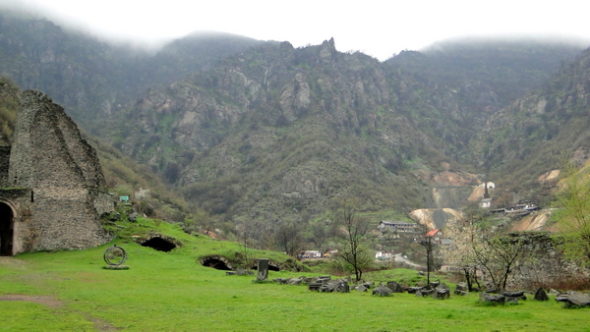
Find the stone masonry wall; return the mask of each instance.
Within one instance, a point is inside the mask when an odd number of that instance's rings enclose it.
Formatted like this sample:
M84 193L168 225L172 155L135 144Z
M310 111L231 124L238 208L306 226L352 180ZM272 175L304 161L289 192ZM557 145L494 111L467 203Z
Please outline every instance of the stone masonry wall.
M8 146L0 146L0 187L2 187L7 186L8 174L9 169L10 147Z
M21 96L21 109L18 115L10 161L9 182L12 186L32 188L32 202L30 224L28 238L32 250L80 249L99 245L106 242L109 237L102 229L96 208L97 199L101 196L100 205L102 210L108 210L108 203L104 203L102 191L105 182L96 153L81 136L77 127L60 106L53 103L47 96L35 91L26 91Z

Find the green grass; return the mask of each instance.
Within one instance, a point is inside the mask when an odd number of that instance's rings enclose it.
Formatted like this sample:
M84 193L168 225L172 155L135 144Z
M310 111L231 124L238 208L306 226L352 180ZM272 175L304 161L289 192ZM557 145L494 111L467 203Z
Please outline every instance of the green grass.
M51 296L61 301L62 306L49 306L37 303L17 301L0 301L1 331L84 331L118 329L134 331L458 331L499 331L590 330L587 323L590 311L586 309L568 310L553 301L542 303L529 300L519 305L492 307L477 305L477 294L442 301L429 298L418 298L409 294L397 294L388 298L376 298L367 293L334 294L309 292L305 286L292 286L269 283L253 283L254 276L226 276L224 272L200 266L195 260L202 255L231 252L239 247L234 243L212 240L201 236L196 238L184 234L175 226L163 223L157 226L152 221L143 220L137 225L126 224L122 237L150 231L155 227L161 232L183 241L184 246L169 253L159 252L122 239L116 242L127 250L129 270L121 271L103 270L102 254L107 245L89 250L48 253L31 253L0 261L0 296L7 294L22 294ZM375 279L410 278L416 273L407 270L375 272ZM256 256L262 255L278 260L285 257L278 253L254 252ZM292 276L298 273L270 271L270 278Z

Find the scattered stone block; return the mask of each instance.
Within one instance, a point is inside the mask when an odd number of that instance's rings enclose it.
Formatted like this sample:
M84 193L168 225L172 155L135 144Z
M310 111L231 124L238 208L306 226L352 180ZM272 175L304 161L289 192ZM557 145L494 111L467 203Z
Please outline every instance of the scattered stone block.
M480 301L481 303L490 304L495 304L493 305L500 304L505 304L506 300L503 294L498 294L483 292L481 293L480 294Z
M430 288L424 287L419 290L416 291L416 296L423 296L421 297L431 296L434 294L435 290Z
M262 281L266 280L268 276L269 260L267 259L260 259L259 258L258 263L257 272L258 270L257 277L256 281Z
M386 296L390 296L392 294L392 290L388 287L383 285L381 285L379 286L373 290L372 295L384 297Z
M129 268L129 266L125 265L107 265L102 267L104 268L102 269L113 270L128 270Z
M413 287L409 287L407 290L408 293L411 294L417 294L415 293L419 291L424 287L419 287L415 286Z
M575 308L590 307L590 294L588 294L577 292L570 292L568 293L560 294L556 296L556 301L564 303L566 308Z
M292 285L300 285L303 281L303 279L301 278L292 278L287 280L287 284Z
M534 299L538 301L545 301L549 300L549 298L546 292L543 288L540 288L535 292Z
M468 294L469 292L467 284L465 282L461 282L457 284L454 293L455 295L464 296Z
M391 292L398 293L402 293L404 290L402 286L398 283L395 281L390 281L385 285L388 287L393 291Z
M137 212L133 212L128 216L128 220L131 222L136 222L137 220L138 215Z
M442 284L435 288L435 289L433 293L433 297L439 299L449 299L450 297L450 290L447 285Z
M346 293L350 292L350 288L348 284L345 280L335 280L324 283L319 288L320 293L321 292L339 292Z
M365 285L361 284L362 285L357 285L354 289L360 292L366 292L368 289Z
M523 291L506 291L501 294L505 296L506 302L514 303L518 303L518 300L526 300L527 298Z

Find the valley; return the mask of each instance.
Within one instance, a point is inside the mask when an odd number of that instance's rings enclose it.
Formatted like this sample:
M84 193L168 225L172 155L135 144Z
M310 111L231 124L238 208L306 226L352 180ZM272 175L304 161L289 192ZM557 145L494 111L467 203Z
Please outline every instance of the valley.
M0 200L2 255L11 256L14 233L35 244L42 241L55 227L20 226L53 206L72 206L75 199L101 231L93 245L26 248L18 242L18 255L0 259L0 310L14 317L0 329L24 331L47 325L49 330L550 330L587 328L581 311L564 310L555 302L531 301L497 306L486 299L487 294L526 290L530 299L539 288L549 291L551 300L590 288L590 50L587 44L530 38L443 40L420 50L404 50L382 61L358 51L341 52L332 37L316 45L294 46L289 41L265 41L224 33L191 34L165 43L157 50L112 43L35 16L0 10L0 193L19 194L18 202ZM16 157L26 160L35 174L58 169L43 179L60 190L20 185L21 170L8 170ZM129 250L129 270L102 270L101 254L113 244ZM75 159L35 146L35 155L18 154L33 138L76 156L82 145L94 163L75 165ZM72 178L90 169L97 174L96 186L65 184L54 175L71 169ZM264 257L273 267L270 280L253 281L253 268ZM352 293L317 294L324 275ZM368 295L396 281L408 294L394 294L391 299ZM57 219L62 229L77 227L82 219L76 209ZM18 115L28 111L36 123L27 133L16 133ZM98 208L75 193L108 195L108 210ZM23 106L23 100L34 94L51 106ZM165 242L166 253L146 244L151 239ZM35 137L47 122L52 140ZM437 291L450 295L449 285L467 290L437 299ZM74 128L77 141L73 143L64 127ZM59 116L40 112L59 108Z

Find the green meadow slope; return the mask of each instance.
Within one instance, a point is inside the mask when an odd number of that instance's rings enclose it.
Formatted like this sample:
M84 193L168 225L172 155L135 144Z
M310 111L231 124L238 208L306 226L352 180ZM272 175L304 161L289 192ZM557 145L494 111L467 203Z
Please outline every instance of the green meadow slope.
M119 239L114 241L128 251L130 270L114 271L102 269L102 253L107 246L81 251L32 253L0 259L0 293L1 331L208 331L457 331L515 330L521 331L562 330L582 331L587 329L588 309L566 310L553 300L545 303L528 300L521 304L498 307L480 306L476 294L443 301L406 294L396 294L392 297L378 298L366 293L353 292L349 294L317 293L308 291L305 286L292 286L269 283L253 283L254 276L226 276L223 271L201 266L197 261L200 256L212 254L230 255L240 249L236 243L214 240L204 236L195 237L185 234L174 225L141 219L137 224L122 223ZM166 253L143 247L133 241L133 236L141 236L153 232L171 236L184 243L182 247ZM279 253L252 251L253 256L280 260L286 257ZM302 273L270 271L270 278L293 276ZM381 271L376 275L388 274Z

